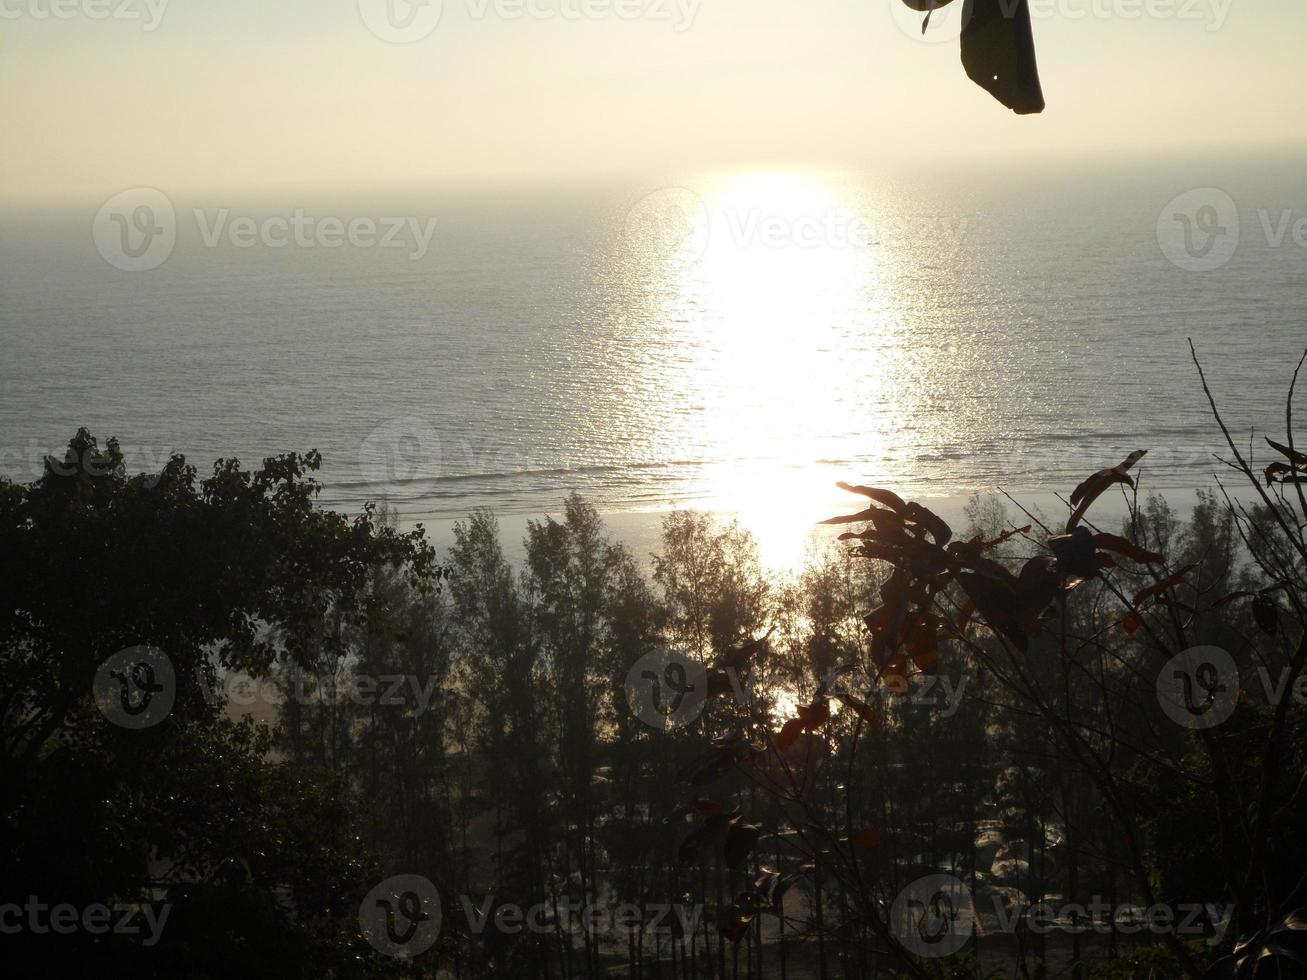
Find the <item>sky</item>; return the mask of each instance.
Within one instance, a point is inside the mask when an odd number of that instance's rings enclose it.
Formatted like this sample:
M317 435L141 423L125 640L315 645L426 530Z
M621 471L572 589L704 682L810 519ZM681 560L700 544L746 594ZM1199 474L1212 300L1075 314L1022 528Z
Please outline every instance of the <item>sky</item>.
M1307 116L1300 105L1307 86L1307 4L1299 0L1033 0L1034 29L1048 110L1040 117L1016 117L967 80L958 61L957 22L962 0L937 12L924 38L919 15L896 0L427 0L428 7L407 7L408 0L0 0L0 202L98 198L128 187L155 186L174 191L262 192L291 187L371 190L490 180L583 180L607 176L771 169L855 172L1065 160L1118 161L1153 155L1251 151L1307 145Z

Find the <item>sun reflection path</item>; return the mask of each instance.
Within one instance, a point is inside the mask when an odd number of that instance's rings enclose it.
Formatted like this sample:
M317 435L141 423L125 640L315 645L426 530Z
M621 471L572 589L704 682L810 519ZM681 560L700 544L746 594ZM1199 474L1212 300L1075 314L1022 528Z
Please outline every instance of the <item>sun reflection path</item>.
M892 255L879 241L884 217L869 203L832 182L810 176L745 176L710 184L696 193L680 188L658 203L665 249L660 262L669 287L662 292L659 328L676 334L676 350L694 353L683 378L685 389L666 394L687 399L697 410L675 439L710 459L697 507L734 513L758 537L763 560L774 568L793 568L802 561L814 523L844 504L833 482L863 476L849 456L849 444L857 443L857 457L883 458L891 447L883 420L901 417L896 369L905 353L892 297Z

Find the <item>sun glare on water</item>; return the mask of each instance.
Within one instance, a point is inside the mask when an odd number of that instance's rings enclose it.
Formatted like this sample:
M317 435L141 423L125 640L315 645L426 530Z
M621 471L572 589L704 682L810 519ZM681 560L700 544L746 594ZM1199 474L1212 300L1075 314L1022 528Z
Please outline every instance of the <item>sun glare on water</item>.
M892 312L892 255L881 245L881 216L834 183L806 175L742 176L698 189L671 188L655 203L666 238L660 260L663 285L657 319L678 350L694 352L694 360L665 397L686 399L698 409L681 439L712 461L703 485L697 488L698 507L733 513L757 536L764 562L777 569L801 564L815 522L848 504L833 487L835 480L860 478L841 457L852 433L862 454L881 455L886 434L866 422L865 404L875 402L879 414L897 415L894 368L901 344Z

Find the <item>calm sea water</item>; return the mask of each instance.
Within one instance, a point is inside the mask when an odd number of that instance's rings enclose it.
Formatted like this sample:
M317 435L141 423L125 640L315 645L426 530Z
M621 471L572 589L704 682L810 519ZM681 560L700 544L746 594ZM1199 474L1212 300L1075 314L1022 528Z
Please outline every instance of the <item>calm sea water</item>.
M578 489L614 515L688 505L735 511L761 529L804 525L841 505L835 480L873 481L916 496L955 496L1002 486L1019 493L1070 489L1085 472L1148 446L1147 486L1182 489L1211 483L1215 439L1185 342L1192 336L1236 428L1283 432L1283 400L1294 362L1307 344L1307 248L1294 242L1293 223L1307 217L1307 159L1221 161L897 178L750 175L609 188L478 191L353 200L287 195L254 202L173 195L177 246L158 269L126 273L107 262L92 240L98 202L82 208L7 210L0 221L0 470L24 479L79 426L119 438L137 468L182 451L206 469L214 458L317 448L326 456L324 504L347 509L384 496L408 519L440 523L484 504L508 516L555 510L565 493ZM1235 205L1240 245L1220 269L1190 272L1167 259L1157 236L1185 230L1167 206L1181 192L1210 185ZM400 248L288 244L275 221L265 241L258 224L302 210L307 218L415 219L394 236ZM1229 215L1202 197L1191 208L1195 252L1230 228ZM424 255L420 232L436 221Z

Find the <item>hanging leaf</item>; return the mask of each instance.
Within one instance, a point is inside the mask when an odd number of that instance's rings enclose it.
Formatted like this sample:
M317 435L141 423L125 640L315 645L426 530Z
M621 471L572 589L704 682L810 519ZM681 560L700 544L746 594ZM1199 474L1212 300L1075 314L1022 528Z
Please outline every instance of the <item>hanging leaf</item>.
M879 832L873 828L864 828L857 831L849 838L849 842L854 846L869 849L877 847L881 839Z
M1123 537L1108 533L1097 533L1093 539L1098 548L1113 551L1141 564L1153 564L1160 563L1165 560L1163 555L1145 549Z
M1146 455L1147 450L1135 450L1121 463L1114 467L1098 471L1075 488L1070 497L1070 504L1076 508L1066 527L1068 534L1075 528L1094 501L1110 486L1119 483L1134 487L1134 482L1127 472Z
M1040 113L1045 107L1036 60L1028 0L965 0L962 16L961 57L967 75L1004 105L1018 114Z
M743 915L737 910L733 908L719 913L718 927L722 936L732 943L738 943L748 931L752 917Z
M1068 534L1053 536L1048 539L1048 546L1056 557L1058 567L1066 574L1083 578L1090 577L1098 571L1095 561L1096 551L1095 537L1085 528L1077 527Z
M782 754L787 754L804 728L803 723L797 719L791 719L784 724L776 739L777 750Z
M724 812L720 802L704 799L697 799L676 809L663 820L665 825L683 822L688 818L715 816Z
M1278 631L1278 605L1270 595L1260 594L1250 603L1254 619L1259 628L1269 636L1274 637Z
M843 692L835 692L834 696L846 707L853 711L865 722L873 728L878 728L880 724L879 717L871 706L853 696Z
M1195 563L1186 566L1171 576L1141 590L1133 597L1132 604L1138 606L1151 597L1156 596L1181 583L1190 571L1197 567Z
M799 721L804 731L813 731L825 725L830 719L829 701L822 696L813 701L811 705L798 707Z
M837 483L837 487L846 491L866 496L875 501L896 511L904 510L905 503L901 497L889 490L849 484L842 481Z
M727 866L733 870L740 870L754 849L761 835L761 824L743 821L737 821L728 831L725 844L725 855Z
M1307 466L1307 455L1297 450L1272 440L1269 437L1265 440L1272 449L1289 459L1292 464L1296 466Z

